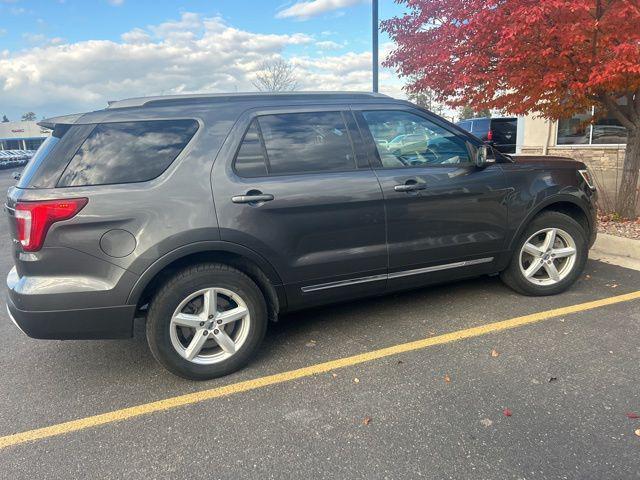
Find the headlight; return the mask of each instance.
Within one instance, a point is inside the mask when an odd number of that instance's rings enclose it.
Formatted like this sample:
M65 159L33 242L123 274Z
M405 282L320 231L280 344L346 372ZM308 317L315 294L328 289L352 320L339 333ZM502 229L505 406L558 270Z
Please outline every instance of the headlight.
M588 169L580 169L578 171L586 183L588 187L592 190L596 190L595 184L594 183L591 174Z

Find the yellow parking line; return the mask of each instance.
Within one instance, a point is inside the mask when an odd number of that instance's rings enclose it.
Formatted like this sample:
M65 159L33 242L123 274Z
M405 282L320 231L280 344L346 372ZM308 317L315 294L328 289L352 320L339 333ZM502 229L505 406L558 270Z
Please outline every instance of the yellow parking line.
M553 318L633 300L640 299L640 290L631 293L545 311L479 326L376 350L280 373L197 392L169 398L49 426L0 437L0 449L7 447L133 418L139 416L214 399L298 379L403 353L496 332L534 323Z

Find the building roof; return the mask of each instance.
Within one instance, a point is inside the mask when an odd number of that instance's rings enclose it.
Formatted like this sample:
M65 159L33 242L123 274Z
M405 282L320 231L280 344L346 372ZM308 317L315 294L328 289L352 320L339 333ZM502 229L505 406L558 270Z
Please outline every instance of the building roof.
M168 104L203 103L211 103L241 101L249 101L275 99L300 100L332 100L378 98L392 98L386 95L378 93L368 92L329 91L325 92L257 92L235 93L205 94L179 95L139 97L109 102L109 109L137 107Z

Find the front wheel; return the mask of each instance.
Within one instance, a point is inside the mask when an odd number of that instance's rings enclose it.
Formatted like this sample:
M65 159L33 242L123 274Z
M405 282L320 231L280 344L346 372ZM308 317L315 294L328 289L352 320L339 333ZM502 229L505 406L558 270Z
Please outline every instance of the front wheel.
M259 346L266 332L267 318L265 300L260 290L253 281L241 272L224 264L199 264L179 272L164 285L151 302L147 319L147 341L156 360L175 375L196 380L204 380L228 374L242 367L248 362Z
M552 295L562 292L572 285L582 272L588 256L587 235L580 224L565 214L550 211L537 216L527 228L517 243L509 266L501 274L501 278L508 286L522 294L535 296Z

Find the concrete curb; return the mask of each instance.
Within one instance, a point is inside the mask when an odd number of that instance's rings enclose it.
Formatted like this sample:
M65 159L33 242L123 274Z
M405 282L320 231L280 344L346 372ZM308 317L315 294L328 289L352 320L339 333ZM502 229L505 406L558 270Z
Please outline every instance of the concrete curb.
M598 233L597 239L593 247L593 251L604 255L608 255L620 257L625 257L640 261L640 239L633 239L602 233Z

